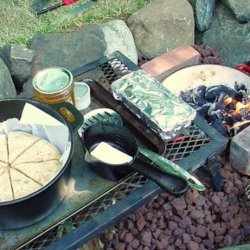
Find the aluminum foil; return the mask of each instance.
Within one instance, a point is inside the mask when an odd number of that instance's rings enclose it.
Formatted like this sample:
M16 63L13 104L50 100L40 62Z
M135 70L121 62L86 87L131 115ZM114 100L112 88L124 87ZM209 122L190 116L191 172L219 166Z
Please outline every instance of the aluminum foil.
M168 140L179 135L182 129L190 125L190 124L196 115L196 111L187 104L164 87L158 81L153 78L143 70L139 70L130 73L117 80L112 83L112 89L115 99L122 101L126 107L132 111L139 118L153 131L159 135L164 140Z

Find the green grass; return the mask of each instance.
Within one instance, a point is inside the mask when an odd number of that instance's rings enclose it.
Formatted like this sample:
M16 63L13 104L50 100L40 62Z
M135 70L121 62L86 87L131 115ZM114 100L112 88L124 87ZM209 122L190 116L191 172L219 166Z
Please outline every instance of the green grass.
M99 0L96 5L72 18L61 23L56 22L61 16L70 10L86 2L88 0L79 0L79 2L72 4L38 16L35 15L30 8L31 5L34 0L0 0L0 49L7 43L22 44L27 45L32 37L37 33L66 32L79 29L87 25L88 23L101 24L114 19L126 19L127 16L135 12L151 1L149 0ZM51 5L60 1L52 0Z

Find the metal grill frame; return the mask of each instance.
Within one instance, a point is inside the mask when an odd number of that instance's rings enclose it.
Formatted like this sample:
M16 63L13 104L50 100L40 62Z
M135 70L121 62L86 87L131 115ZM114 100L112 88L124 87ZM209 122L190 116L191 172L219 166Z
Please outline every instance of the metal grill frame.
M117 222L140 206L144 204L163 191L158 185L137 173L135 173L127 178L116 187L73 214L69 218L65 218L64 222L71 220L76 228L70 232L66 233L61 239L56 239L59 224L32 241L26 243L17 249L75 249L99 234L105 229ZM191 172L205 164L208 158L218 154L226 148L227 143L227 139L222 136L204 120L200 117L196 117L193 123L189 128L186 136L190 137L199 135L200 139L193 141L189 149L183 147L183 143L174 140L166 143L166 157L176 162L183 168ZM79 68L73 72L74 78L86 72L90 73L93 69L100 68L105 71L104 65L115 63L119 66L114 75L114 69L104 74L111 74L111 80L114 81L123 75L131 71L139 69L137 65L133 64L130 60L117 51L111 58L104 57L92 63ZM172 153L173 149L177 150L177 153Z

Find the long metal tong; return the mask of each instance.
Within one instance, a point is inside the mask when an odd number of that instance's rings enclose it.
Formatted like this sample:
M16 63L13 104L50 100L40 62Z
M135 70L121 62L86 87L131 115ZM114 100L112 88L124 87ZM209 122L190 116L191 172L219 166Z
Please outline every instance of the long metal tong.
M156 167L158 167L163 171L170 174L178 176L183 179L187 181L187 182L190 187L199 191L204 191L205 187L198 179L176 164L160 155L152 151L140 146L138 151L148 158L153 162L156 163Z

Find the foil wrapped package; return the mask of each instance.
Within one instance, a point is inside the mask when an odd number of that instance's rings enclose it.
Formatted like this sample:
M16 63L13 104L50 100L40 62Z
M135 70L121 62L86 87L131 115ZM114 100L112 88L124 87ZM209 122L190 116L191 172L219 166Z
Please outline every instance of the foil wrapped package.
M161 137L165 141L175 137L181 133L181 130L190 125L190 124L196 115L196 111L178 97L161 85L161 83L156 80L144 71L143 70L139 70L130 73L117 80L112 83L112 89L115 99L119 100L140 119L153 131Z

